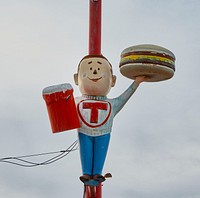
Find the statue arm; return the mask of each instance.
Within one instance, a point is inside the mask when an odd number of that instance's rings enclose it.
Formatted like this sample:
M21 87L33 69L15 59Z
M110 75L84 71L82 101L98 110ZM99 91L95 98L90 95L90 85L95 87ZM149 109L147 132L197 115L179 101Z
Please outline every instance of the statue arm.
M115 101L115 105L114 103L115 109L115 114L117 114L124 106L127 102L137 89L139 87L140 83L144 82L146 78L145 76L137 76L135 80L121 95L114 99Z

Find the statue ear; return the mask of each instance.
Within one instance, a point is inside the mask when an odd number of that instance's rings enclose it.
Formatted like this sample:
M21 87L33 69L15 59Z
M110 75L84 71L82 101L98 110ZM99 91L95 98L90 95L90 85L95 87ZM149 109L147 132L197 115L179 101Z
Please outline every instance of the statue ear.
M112 82L111 86L114 87L116 82L116 76L114 75L112 75Z
M78 74L76 72L74 75L74 81L77 86L78 84Z

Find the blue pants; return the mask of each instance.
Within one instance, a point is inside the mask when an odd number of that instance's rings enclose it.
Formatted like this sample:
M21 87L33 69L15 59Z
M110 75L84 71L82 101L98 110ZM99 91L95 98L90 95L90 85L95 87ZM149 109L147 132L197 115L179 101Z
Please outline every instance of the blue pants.
M110 138L110 134L108 134L100 136L94 136L96 137L86 135L81 133L78 133L79 138L80 150L80 155L81 159L82 169L83 174L93 175L98 174L102 174L102 171L108 148Z

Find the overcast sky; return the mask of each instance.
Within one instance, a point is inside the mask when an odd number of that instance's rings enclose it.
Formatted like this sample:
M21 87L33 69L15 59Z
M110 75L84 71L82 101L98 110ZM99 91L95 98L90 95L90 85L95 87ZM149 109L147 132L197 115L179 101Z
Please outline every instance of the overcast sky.
M171 80L154 83L143 83L120 113L115 118L110 146L104 170L113 174L113 178L106 181L103 187L103 197L116 198L200 198L200 106L199 102L200 94L200 65L199 61L200 45L200 11L200 0L118 0L103 0L102 52L112 63L114 72L117 77L117 83L108 96L112 98L122 93L132 81L121 75L118 66L120 59L120 53L127 47L139 44L155 44L170 49L176 56L176 71L174 76ZM0 85L0 158L11 156L16 156L60 150L65 149L77 139L77 134L75 130L52 135L45 104L41 94L43 88L54 84L69 83L73 86L75 97L80 94L78 87L74 84L73 77L80 59L88 53L88 17L89 0L0 0L0 66L1 70ZM59 161L47 166L31 168L24 168L0 162L0 197L9 198L51 198L82 197L83 191L83 186L79 179L81 172L78 150ZM33 161L44 160L44 156L39 159L32 159Z

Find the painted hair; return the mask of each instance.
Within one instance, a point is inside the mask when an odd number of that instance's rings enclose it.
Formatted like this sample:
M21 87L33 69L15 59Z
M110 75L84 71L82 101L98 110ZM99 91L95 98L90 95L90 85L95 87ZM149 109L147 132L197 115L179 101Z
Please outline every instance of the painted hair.
M77 74L79 71L80 65L83 60L90 58L102 58L106 60L109 64L111 69L111 73L113 74L112 66L110 62L109 62L107 58L102 55L87 55L85 56L84 56L81 60L78 65L78 69Z

